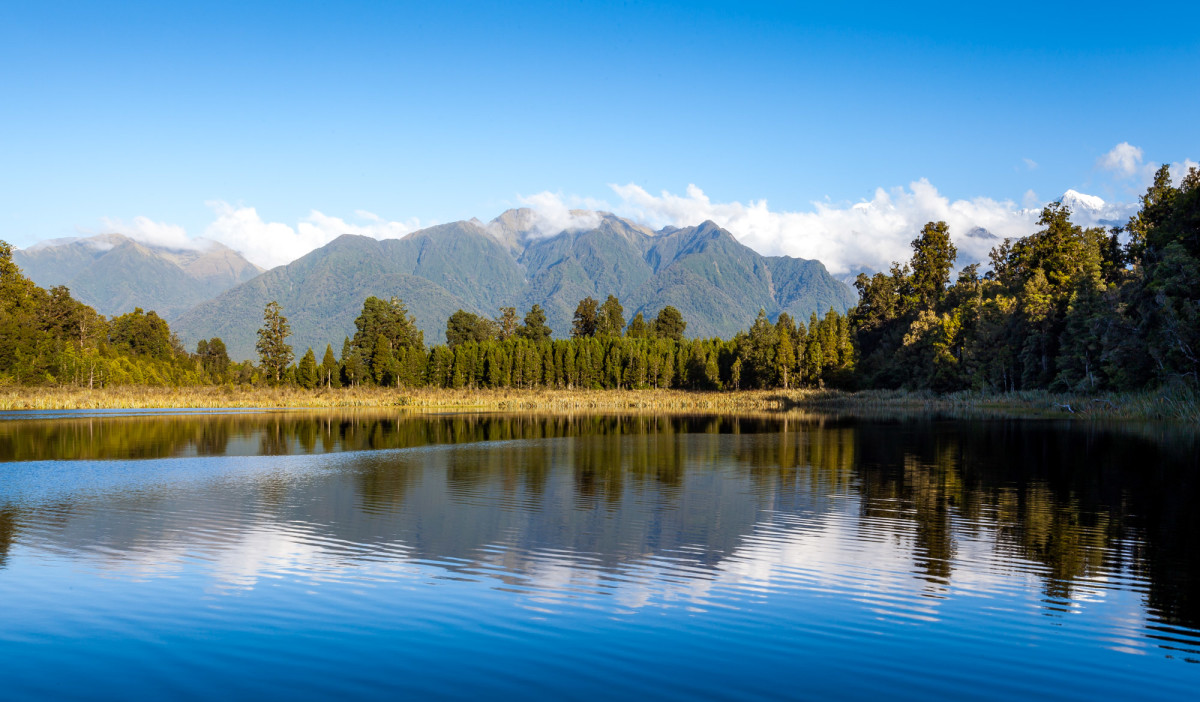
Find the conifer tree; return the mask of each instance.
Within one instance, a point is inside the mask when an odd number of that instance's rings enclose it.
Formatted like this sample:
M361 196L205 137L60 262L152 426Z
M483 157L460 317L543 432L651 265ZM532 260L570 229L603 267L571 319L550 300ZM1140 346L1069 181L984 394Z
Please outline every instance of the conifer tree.
M743 337L738 345L743 348L742 354L747 362L754 387L767 388L774 385L777 371L776 355L778 340L775 326L769 322L764 309L761 308L747 335Z
M283 379L284 372L291 363L293 358L292 347L286 343L291 328L282 312L282 308L277 301L270 301L264 310L264 324L258 331L258 339L256 346L262 367L269 377L277 384Z
M384 333L378 333L371 354L370 366L372 377L377 385L385 385L395 380L395 359L392 352L392 347Z
M786 331L777 334L778 339L775 357L776 369L776 376L784 389L790 389L791 375L792 369L795 364L795 352L791 334Z
M661 309L653 323L653 334L658 337L671 340L677 342L681 341L687 325L678 309L669 305Z
M615 296L610 294L600 308L597 318L597 325L596 334L601 336L620 337L625 327L625 323L623 315L623 307Z
M552 337L552 331L546 323L546 316L544 311L539 304L534 304L524 318L524 323L518 330L519 335L535 343L539 343Z
M311 347L309 347L298 364L296 372L296 381L299 386L306 389L312 389L316 387L319 381L319 374L314 352Z
M571 334L572 338L592 337L596 335L598 323L598 302L589 296L580 301L574 314Z
M448 345L452 348L462 343L469 342L482 343L497 336L498 330L497 323L475 314L459 309L447 320L446 337Z
M916 310L938 310L944 297L949 280L949 274L957 255L957 248L951 243L948 224L940 221L935 223L931 222L925 225L920 236L910 243L913 249L911 287L916 299Z
M639 339L648 338L650 335L650 327L645 320L642 312L639 311L630 322L626 330L626 337L630 338Z
M417 328L415 320L409 313L402 300L393 296L387 301L371 296L364 301L362 312L355 321L356 332L353 341L374 375L377 368L388 364L376 364L373 356L374 350L377 346L377 337L383 336L390 352L402 348L413 348L424 349L423 332Z
M512 338L517 334L519 323L515 307L500 307L500 316L496 318L495 322L496 334L497 338L502 341Z
M319 368L320 382L324 384L327 388L337 388L341 387L340 373L340 367L333 353L331 344L328 344Z

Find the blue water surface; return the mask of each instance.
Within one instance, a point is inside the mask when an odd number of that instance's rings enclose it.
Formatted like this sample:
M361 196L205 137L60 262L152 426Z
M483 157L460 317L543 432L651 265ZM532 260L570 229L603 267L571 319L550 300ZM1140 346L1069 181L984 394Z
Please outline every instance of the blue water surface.
M1195 444L1179 436L1016 422L849 422L644 418L567 422L495 416L476 418L468 429L431 426L463 419L417 418L366 427L393 440L372 451L326 420L326 435L310 442L307 416L229 430L238 447L265 431L285 435L256 456L196 450L211 418L172 419L195 423L151 433L167 458L121 459L121 451L142 451L118 436L146 436L145 417L92 426L91 439L64 439L61 426L25 424L22 435L60 446L70 460L28 460L14 448L0 466L0 671L5 699L611 698L704 699L1015 699L1191 699L1200 680L1194 544Z

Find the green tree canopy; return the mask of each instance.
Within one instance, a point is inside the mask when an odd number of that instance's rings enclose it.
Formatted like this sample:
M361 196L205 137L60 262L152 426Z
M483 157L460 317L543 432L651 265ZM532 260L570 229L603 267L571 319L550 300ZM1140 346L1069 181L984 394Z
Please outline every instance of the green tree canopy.
M597 316L596 329L596 335L603 336L620 337L625 327L625 322L623 314L623 308L616 296L610 294L600 308Z
M475 314L460 309L451 315L447 322L446 335L447 344L452 348L467 342L474 342L478 343L496 337L496 326L492 321Z
M591 337L596 336L598 327L598 302L593 298L589 296L580 301L574 314L571 335L574 338Z
M223 378L229 369L230 361L225 344L220 337L213 337L212 339L199 341L197 347L197 357L205 371L216 378Z
M169 359L173 353L171 332L168 324L153 311L146 313L140 307L131 312L112 319L109 327L110 342L115 346L125 348L134 354L159 359Z
M639 311L630 322L626 330L626 336L629 338L648 338L650 335L650 326L645 320L643 314Z
M544 311L540 305L535 303L526 315L524 319L524 324L518 331L519 335L535 343L550 339L552 335L552 331L546 323L546 316Z
M684 320L679 310L673 306L668 305L661 309L653 323L653 332L656 337L678 341L682 340L687 324Z
M922 230L921 235L912 241L913 254L911 264L911 287L915 296L918 309L927 310L937 310L945 296L946 289L950 279L950 271L957 256L957 250L950 238L948 225L943 221L927 223Z
M499 307L500 314L494 321L497 339L504 340L514 337L517 333L520 323L514 307Z

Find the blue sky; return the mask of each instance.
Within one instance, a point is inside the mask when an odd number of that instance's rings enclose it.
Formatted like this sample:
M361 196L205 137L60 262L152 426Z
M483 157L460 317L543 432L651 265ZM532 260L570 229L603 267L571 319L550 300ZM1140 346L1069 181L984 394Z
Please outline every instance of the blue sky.
M683 197L692 183L713 202L749 204L766 199L770 212L813 212L815 201L845 207L924 179L950 202L982 197L1021 204L1052 199L1070 187L1116 201L1133 201L1152 165L1200 159L1200 31L1195 5L1109 6L1098 4L1007 3L996 9L955 4L637 3L313 3L46 3L5 2L0 12L0 237L24 247L37 240L149 223L191 236L214 235L213 219L250 208L263 224L280 223L296 232L314 213L370 227L363 210L405 227L477 216L485 219L543 193L567 202L637 209L609 186L635 185L656 198L664 191ZM1138 153L1128 168L1103 168L1104 156L1123 142ZM813 256L823 252L788 242L789 231L755 247ZM643 207L648 219L670 217Z

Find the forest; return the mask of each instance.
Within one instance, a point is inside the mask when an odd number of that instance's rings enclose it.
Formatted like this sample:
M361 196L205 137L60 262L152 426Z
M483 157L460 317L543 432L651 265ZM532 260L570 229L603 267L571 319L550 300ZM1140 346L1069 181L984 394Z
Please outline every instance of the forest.
M568 338L553 338L543 311L536 304L521 317L514 307L501 308L495 319L460 310L446 320L446 343L428 347L402 300L369 297L337 354L330 343L321 353L293 351L285 311L275 302L267 304L257 342L258 362L232 362L221 339L202 340L190 353L157 314L140 309L108 319L74 299L65 287L39 289L13 263L11 246L0 241L0 385L63 385L93 388L132 385L292 385L307 388L353 386L479 388L671 388L709 390L818 387L847 389L898 388L944 392L967 390L993 393L1035 389L1087 393L1180 384L1195 389L1200 372L1200 172L1193 168L1176 187L1164 165L1141 200L1140 210L1122 227L1084 228L1072 223L1069 208L1054 202L1043 209L1036 233L997 245L984 272L977 263L956 268L957 253L945 222L929 222L912 242L912 259L856 281L859 302L844 315L833 311L801 321L782 313L773 323L764 310L732 339L686 337L687 321L670 305L648 320L640 311L628 320L618 298L580 300Z

